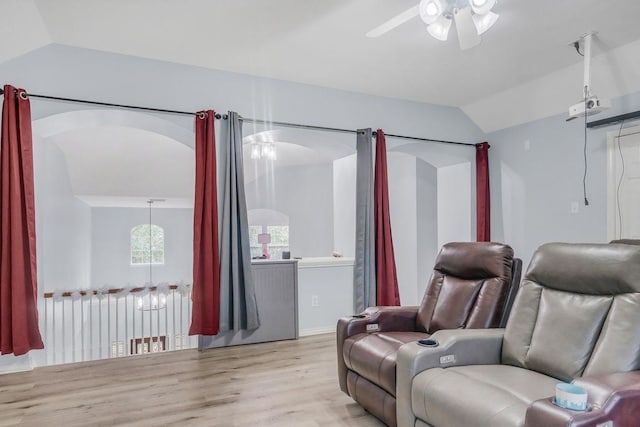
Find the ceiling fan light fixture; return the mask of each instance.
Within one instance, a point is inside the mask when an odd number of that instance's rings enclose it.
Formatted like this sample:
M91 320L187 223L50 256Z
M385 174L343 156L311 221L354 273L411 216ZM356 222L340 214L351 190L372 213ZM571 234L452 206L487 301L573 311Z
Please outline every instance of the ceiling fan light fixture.
M473 15L472 18L479 36L488 30L495 24L500 15L493 12L490 12L484 15Z
M427 26L427 30L430 35L436 39L442 41L446 41L448 37L448 34L452 24L452 20L448 19L443 16L440 16L437 21Z
M474 13L480 15L484 15L488 14L495 5L497 0L470 0L470 5Z
M444 11L445 7L443 0L421 0L419 7L419 14L422 20L428 25L432 24L437 21Z

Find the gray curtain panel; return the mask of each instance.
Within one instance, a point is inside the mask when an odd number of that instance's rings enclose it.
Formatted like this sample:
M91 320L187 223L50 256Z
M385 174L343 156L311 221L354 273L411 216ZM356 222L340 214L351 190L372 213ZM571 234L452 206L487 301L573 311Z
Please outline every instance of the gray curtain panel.
M358 129L356 146L357 154L356 211L356 231L354 277L354 311L359 313L368 307L376 305L375 247L374 210L374 191L373 187L374 179L374 146L372 140L372 129Z
M222 186L224 195L222 205L220 266L220 332L243 329L250 330L258 328L260 323L251 264L247 207L246 203L244 182L242 124L236 112L228 112L228 120L222 120L220 158L225 159L225 171Z

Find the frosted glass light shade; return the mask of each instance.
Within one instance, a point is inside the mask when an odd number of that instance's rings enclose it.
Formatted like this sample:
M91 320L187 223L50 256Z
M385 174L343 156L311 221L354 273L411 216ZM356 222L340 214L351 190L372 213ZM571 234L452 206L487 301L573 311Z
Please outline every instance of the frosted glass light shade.
M445 7L444 0L421 0L419 7L419 13L422 20L428 25L432 24L437 21L444 11Z
M430 35L436 39L442 41L446 41L448 37L448 34L452 24L452 20L446 18L441 16L437 21L430 25L428 25L427 30Z
M489 13L496 3L496 0L471 0L470 5L472 9L475 14L484 15Z
M472 18L478 33L478 36L482 34L492 27L498 19L499 15L490 11L488 14L482 15L473 15Z

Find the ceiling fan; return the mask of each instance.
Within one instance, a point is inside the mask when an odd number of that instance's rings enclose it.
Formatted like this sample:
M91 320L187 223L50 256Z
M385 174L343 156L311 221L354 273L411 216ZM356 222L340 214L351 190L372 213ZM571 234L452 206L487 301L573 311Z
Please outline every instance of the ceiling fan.
M497 0L421 0L419 4L399 14L367 33L367 37L376 38L392 30L417 16L426 24L428 33L438 40L446 41L451 27L454 22L457 33L460 47L464 51L481 43L481 35L494 25L500 15L491 11Z

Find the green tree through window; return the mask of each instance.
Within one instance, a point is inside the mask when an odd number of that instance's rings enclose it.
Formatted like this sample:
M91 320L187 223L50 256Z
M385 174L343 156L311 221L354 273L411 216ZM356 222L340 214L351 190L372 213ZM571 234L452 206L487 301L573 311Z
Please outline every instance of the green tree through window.
M130 241L131 249L131 265L150 264L164 264L164 231L162 227L152 224L141 224L132 228Z

